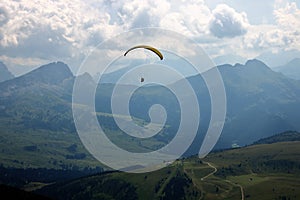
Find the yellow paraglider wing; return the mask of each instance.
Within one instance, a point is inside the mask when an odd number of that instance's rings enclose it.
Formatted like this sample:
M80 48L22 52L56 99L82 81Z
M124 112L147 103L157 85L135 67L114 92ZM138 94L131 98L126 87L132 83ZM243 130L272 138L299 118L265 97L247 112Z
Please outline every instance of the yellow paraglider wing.
M139 48L143 48L151 51L158 55L160 58L160 60L163 60L163 56L161 52L157 49L153 47L146 45L140 45L133 47L126 51L124 55L125 57L127 54L127 53L135 49Z

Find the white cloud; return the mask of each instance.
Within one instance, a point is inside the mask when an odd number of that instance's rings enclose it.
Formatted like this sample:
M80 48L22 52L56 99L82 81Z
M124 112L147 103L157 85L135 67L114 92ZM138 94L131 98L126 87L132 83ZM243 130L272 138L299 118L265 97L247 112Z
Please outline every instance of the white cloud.
M249 25L246 13L243 12L239 13L237 12L232 8L225 4L219 4L212 12L213 16L210 22L210 29L211 33L217 37L221 38L228 37L234 37L242 35L246 33L247 32L247 28Z
M208 7L204 3L204 1L185 1L184 3L180 4L175 7L161 19L160 24L161 27L176 31L191 37L197 37L207 34L208 30L208 25L211 14L211 12Z
M284 7L280 7L274 10L274 14L277 24L281 27L285 29L289 29L300 30L300 9L298 9L297 4L294 2L290 2L292 3L287 2Z
M0 7L0 26L1 26L7 23L9 19L9 16L7 11L5 7Z
M160 0L134 0L132 1L125 1L127 2L121 1L109 2L109 7L108 12L113 17L117 24L125 29L139 28L144 27L154 26L158 26L161 18L168 12L170 8L170 3L165 0L158 1Z
M78 0L72 1L66 1L62 0L56 1L31 1L22 0L18 1L10 1L0 4L0 13L0 32L2 33L0 39L0 53L12 57L28 57L52 60L60 60L77 56L83 51L83 48L91 44L95 45L116 32L118 26L110 23L110 16L106 13L91 7L83 1ZM5 16L9 16L9 20L2 20Z
M97 0L76 0L72 1L58 0L54 1L50 0L39 1L31 0L19 0L0 2L0 55L5 56L7 62L14 63L25 62L23 66L35 64L40 61L42 63L59 60L66 62L74 69L78 67L90 50L104 40L112 37L122 32L133 28L150 27L160 27L179 32L195 40L213 57L223 56L228 54L250 58L257 55L264 51L283 49L300 49L300 13L296 3L285 0L276 0L276 4L271 0L261 5L274 4L274 20L268 24L257 24L262 18L255 19L255 24L248 23L248 16L256 16L262 14L252 9L246 9L247 16L242 6L235 6L242 4L231 1L216 0L211 8L217 6L212 11L204 0L129 0L119 1ZM217 4L221 2L229 4ZM255 4L260 2L257 0Z
M47 60L51 61L55 60L72 61L68 64L76 65L75 68L80 65L80 60L94 47L104 40L125 31L133 28L148 27L160 27L178 31L189 36L198 36L207 32L207 26L209 19L210 11L202 1L194 1L190 0L182 2L178 0L171 3L166 0L137 0L122 2L118 1L90 0L85 1L81 0L67 1L63 0L51 1L42 1L21 0L0 3L0 54L13 58L19 58L17 57Z
M272 25L265 25L263 26L252 26L249 30L249 34L248 34L243 38L243 42L245 46L245 48L258 50L263 49L279 47L283 47L288 44L286 39L285 41L285 36L282 31L276 28L276 26Z
M296 3L292 2L290 3L282 0L280 1L276 1L275 8L273 13L275 18L275 24L271 25L262 25L250 26L247 34L243 38L243 47L244 51L254 51L257 56L262 53L266 52L270 52L287 51L295 49L300 49L300 11L297 7Z
M283 39L288 45L289 43L288 47L293 48L300 48L300 10L295 2L288 2L282 7L278 7L277 5L277 9L274 10L274 16L275 16L278 27L281 31L284 36Z

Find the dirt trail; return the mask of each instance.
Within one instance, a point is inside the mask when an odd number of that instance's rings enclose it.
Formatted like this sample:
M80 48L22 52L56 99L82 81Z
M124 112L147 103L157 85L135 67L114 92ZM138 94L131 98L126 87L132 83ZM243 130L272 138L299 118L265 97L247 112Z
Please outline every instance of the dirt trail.
M231 182L233 181L227 180L225 181L227 182L233 185L233 186L237 186L240 187L241 195L241 200L244 200L244 190L242 186L239 184Z
M214 169L214 171L205 176L201 178L202 181L212 175L216 173L217 172L217 168L210 163L208 162L202 162L208 165L210 167Z
M211 176L217 172L217 168L210 163L208 162L202 162L208 165L210 167L214 169L214 171L205 176L201 178L202 181L210 176ZM227 180L225 181L227 182L235 186L236 186L240 187L241 195L241 200L244 200L244 190L242 186L239 184L231 182L233 181Z

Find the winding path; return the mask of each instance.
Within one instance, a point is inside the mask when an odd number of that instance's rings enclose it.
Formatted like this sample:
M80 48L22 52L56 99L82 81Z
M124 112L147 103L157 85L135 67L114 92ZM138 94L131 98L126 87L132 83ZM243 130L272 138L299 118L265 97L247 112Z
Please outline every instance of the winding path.
M214 169L214 171L205 176L201 178L201 182L202 181L212 175L216 173L217 172L217 168L210 163L208 162L203 162L203 163L208 165L210 167ZM240 187L241 195L241 200L244 200L244 190L242 186L243 185L241 185L237 183L233 183L233 182L229 180L224 180L227 182L235 186L236 186Z
M205 176L201 178L202 181L212 175L216 173L217 172L217 168L210 163L208 162L202 162L208 165L210 167L214 169L214 171Z
M236 183L231 182L233 181L227 180L225 181L227 182L235 186L236 186L240 187L241 195L241 200L244 200L244 189L243 188L240 184Z

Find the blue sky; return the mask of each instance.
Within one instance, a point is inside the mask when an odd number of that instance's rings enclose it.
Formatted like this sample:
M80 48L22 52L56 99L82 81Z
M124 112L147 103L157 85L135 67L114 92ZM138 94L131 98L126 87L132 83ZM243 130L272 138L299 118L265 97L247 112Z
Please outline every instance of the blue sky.
M172 1L162 0L135 0L131 1L87 0L45 0L41 1L27 0L5 0L0 2L0 60L4 62L14 74L19 75L43 64L59 60L68 64L75 72L89 52L101 42L120 33L134 28L149 27L159 27L176 31L193 39L200 45L217 64L243 62L247 59L258 58L273 67L284 63L295 57L300 57L300 1L284 0L254 0L250 1L234 0L176 0Z

